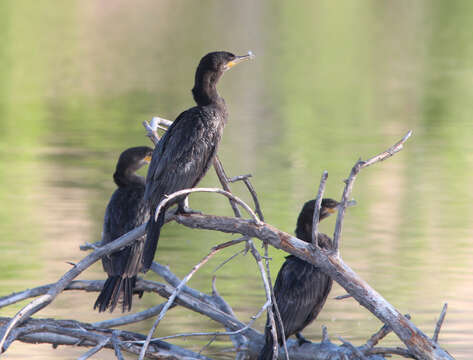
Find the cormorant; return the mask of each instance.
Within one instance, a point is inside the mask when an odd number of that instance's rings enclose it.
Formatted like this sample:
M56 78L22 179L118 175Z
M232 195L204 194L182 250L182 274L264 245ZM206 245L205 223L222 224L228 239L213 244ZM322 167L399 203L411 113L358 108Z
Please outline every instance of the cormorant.
M332 279L317 267L293 255L288 255L277 276L273 291L281 317L284 328L284 334L286 339L295 334L301 344L307 341L300 332L316 318L321 310L332 287ZM311 200L305 203L298 217L296 230L296 235L301 241L312 242L312 229L315 200ZM260 353L259 360L271 360L273 353L273 339L269 322L267 320L265 331L265 344ZM335 200L324 198L321 203L319 222L336 211L340 204ZM318 245L324 249L332 249L332 240L326 235L319 232ZM277 331L279 345L282 345L280 326L275 314L274 315Z
M113 193L107 206L104 218L102 241L103 245L107 244L149 220L149 211L143 197L145 190L145 178L134 173L142 166L150 162L153 149L144 146L130 148L122 152L117 163L115 172L113 176L115 184L119 187ZM130 245L122 249L102 258L103 267L108 276L103 288L94 305L94 309L98 308L101 313L108 308L112 312L121 298L122 304L122 311L131 310L133 290L136 280L136 275L140 271L145 237L144 235Z
M168 129L155 148L147 176L145 196L150 209L150 220L147 226L147 232L143 260L143 271L147 271L152 263L158 243L161 228L164 223L165 209L161 210L156 220L155 211L159 203L168 195L183 189L195 187L205 174L213 162L228 116L224 99L217 92L216 85L223 73L235 65L252 57L251 53L244 56L237 56L228 52L213 52L206 55L201 59L196 71L194 86L192 90L193 97L197 105L181 113ZM172 203L178 203L178 213L184 213L192 212L185 205L185 197L181 197Z

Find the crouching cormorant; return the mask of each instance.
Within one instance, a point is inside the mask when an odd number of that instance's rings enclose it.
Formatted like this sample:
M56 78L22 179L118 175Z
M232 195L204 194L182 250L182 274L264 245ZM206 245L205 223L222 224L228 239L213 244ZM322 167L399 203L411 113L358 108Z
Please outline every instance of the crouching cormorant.
M200 61L195 74L195 83L192 91L193 97L197 105L181 113L168 129L155 148L150 166L147 175L145 197L150 208L150 220L147 226L147 232L143 260L143 270L147 271L151 266L159 240L160 230L164 223L165 209L161 210L156 220L155 211L159 203L168 195L183 189L195 187L205 174L212 163L216 153L228 115L224 99L217 92L216 85L223 73L235 65L252 57L250 53L244 56L236 56L228 52L213 52L204 56ZM178 212L183 213L190 211L184 204L185 197L181 197L170 203L178 203Z
M104 220L102 240L103 245L107 244L146 222L149 218L149 211L143 197L145 190L145 178L134 173L141 167L150 162L153 150L148 147L134 147L126 150L120 155L113 178L118 187L112 195L106 209ZM145 236L142 236L130 245L122 249L102 258L103 267L108 276L103 288L94 305L94 309L98 308L100 313L108 309L112 312L121 298L122 311L130 310L132 305L132 296L137 274L142 268L141 262L143 251Z
M317 267L293 255L288 255L277 276L273 291L281 317L284 329L284 334L286 339L295 334L301 344L306 341L300 332L313 321L315 320L322 308L332 287L332 279ZM298 217L296 231L296 235L301 241L312 242L312 229L315 200L311 200L305 203ZM265 344L260 353L258 360L271 360L273 353L273 339L269 322L267 320L265 331ZM326 198L321 201L319 221L327 217L336 211L339 205L337 201ZM324 249L332 249L332 240L326 235L319 232L318 245ZM275 316L279 346L282 345L282 340L279 322Z

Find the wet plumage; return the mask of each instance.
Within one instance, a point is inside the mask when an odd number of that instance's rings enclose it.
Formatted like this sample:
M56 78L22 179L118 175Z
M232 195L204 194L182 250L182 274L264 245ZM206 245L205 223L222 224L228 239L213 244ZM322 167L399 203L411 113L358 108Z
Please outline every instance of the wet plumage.
M148 270L152 263L157 246L161 228L164 223L165 209L161 210L156 222L154 218L155 209L165 196L183 189L195 187L205 174L213 162L228 116L224 99L220 97L216 89L216 84L225 71L250 56L239 57L227 52L212 52L202 58L196 71L194 87L192 93L197 105L181 113L172 124L156 146L147 176L145 197L150 207L151 218L148 223L143 262L144 271ZM178 212L187 212L184 202L185 197L177 199L172 203L179 203Z
M153 150L148 147L134 147L126 150L120 155L114 175L114 180L118 187L112 195L106 209L104 220L102 240L103 245L107 244L146 222L149 217L149 211L143 197L145 189L145 179L134 173L143 165L149 163ZM95 303L94 308L98 308L100 312L107 310L113 311L121 299L122 305L122 311L130 310L132 305L132 296L137 274L141 269L141 261L145 237L143 236L130 245L121 250L102 258L103 267L108 276L103 288Z
M286 339L295 334L299 338L300 344L304 340L300 332L313 321L315 320L324 305L332 286L332 279L315 266L293 255L288 255L277 276L273 291L282 320ZM315 199L305 203L298 218L296 232L298 238L307 242L311 242L312 232L312 222L315 203ZM259 360L266 360L272 358L273 339L267 322L265 333L265 344L260 353ZM324 219L337 209L339 203L331 199L323 199L321 206L320 220ZM318 240L319 246L325 249L331 249L332 245L331 239L323 233L319 233ZM279 325L275 316L279 345L283 344Z

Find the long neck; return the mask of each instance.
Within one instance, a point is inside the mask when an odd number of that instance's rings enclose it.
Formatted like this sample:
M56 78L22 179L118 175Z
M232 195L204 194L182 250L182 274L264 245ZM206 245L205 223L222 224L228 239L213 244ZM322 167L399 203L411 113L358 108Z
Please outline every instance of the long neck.
M220 77L219 73L206 71L202 73L198 72L196 75L194 88L192 90L193 95L194 99L199 106L207 106L205 105L224 103L222 98L219 95L216 88L216 85Z
M117 169L113 176L114 180L118 187L124 187L134 185L143 185L145 184L145 180L143 177L136 174L131 170L129 169L122 171L119 169Z

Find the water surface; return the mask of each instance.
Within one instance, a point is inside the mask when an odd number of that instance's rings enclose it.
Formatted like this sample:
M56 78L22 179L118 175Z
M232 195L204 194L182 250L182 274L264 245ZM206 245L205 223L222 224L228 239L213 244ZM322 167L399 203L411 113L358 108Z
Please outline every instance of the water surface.
M65 262L81 260L80 244L99 240L104 209L114 186L111 176L119 153L126 147L149 144L140 123L156 115L171 119L193 104L190 94L195 68L202 54L221 48L241 54L251 49L258 57L228 72L218 86L228 105L230 116L219 153L229 175L252 173L267 222L292 233L301 204L315 195L322 170L330 172L326 195L339 198L343 183L356 159L375 155L399 139L410 128L415 133L404 150L393 158L360 173L353 194L359 204L347 213L342 242L342 258L402 313L410 313L415 324L431 336L444 301L450 306L440 340L456 359L469 359L473 350L472 227L473 197L470 185L473 181L473 34L473 3L465 1L343 1L258 2L110 1L35 2L6 0L0 3L0 216L0 294L5 294L57 280L70 266ZM192 230L170 223L163 231L157 259L182 276L216 244L232 237L214 232ZM249 256L238 258L218 271L218 288L242 321L248 321L265 300L256 265ZM326 324L333 339L341 336L359 346L382 324L353 300L329 300L318 320L305 331L305 336L318 342L321 324ZM37 315L92 321L111 317L92 312L95 294L72 293L63 295ZM215 323L181 309L172 310L160 326L159 334L220 329ZM10 359L76 358L86 350L14 344L4 357ZM213 268L241 248L224 250L196 275L189 285L209 292ZM232 214L225 199L207 194L191 198L192 207L211 213ZM230 343L223 341L214 343L204 354L221 359L232 357L223 351ZM136 312L163 300L149 294L133 305ZM209 339L190 339L175 342L198 351ZM284 258L283 252L271 250L273 279ZM84 279L105 278L98 263L80 277ZM210 170L201 186L217 186L217 178ZM234 185L235 194L250 200L242 185ZM331 235L335 219L329 219L321 228ZM136 331L148 331L150 322L128 327ZM0 314L11 316L21 305L1 310ZM399 345L395 336L389 336L382 345ZM345 292L335 285L331 297ZM263 329L263 318L255 327Z

